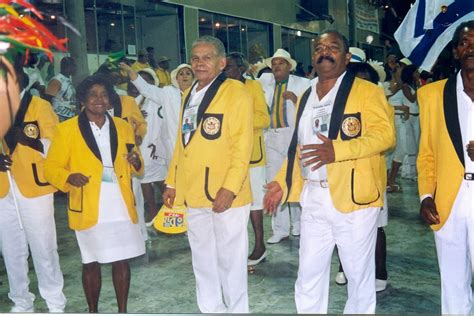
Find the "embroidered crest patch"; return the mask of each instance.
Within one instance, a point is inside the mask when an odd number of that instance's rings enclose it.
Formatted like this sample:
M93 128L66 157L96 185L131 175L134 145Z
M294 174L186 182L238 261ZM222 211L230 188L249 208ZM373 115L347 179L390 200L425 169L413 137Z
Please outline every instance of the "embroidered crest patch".
M211 116L207 118L206 118L203 123L203 129L205 133L211 136L213 136L217 134L219 132L221 124L218 118Z
M29 123L24 126L23 131L26 136L30 138L37 139L39 135L39 129L37 125L33 123Z
M347 137L351 138L355 137L359 135L361 131L361 124L360 119L354 116L348 116L343 120L342 125L342 131Z

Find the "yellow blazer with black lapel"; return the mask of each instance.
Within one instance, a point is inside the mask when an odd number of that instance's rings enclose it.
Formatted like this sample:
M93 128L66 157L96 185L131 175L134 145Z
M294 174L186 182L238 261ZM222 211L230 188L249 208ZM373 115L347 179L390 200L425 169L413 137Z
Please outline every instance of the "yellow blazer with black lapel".
M269 127L270 123L270 118L262 86L257 80L245 79L245 85L253 99L253 109L254 111L253 128L254 135L253 140L253 149L250 164L250 168L266 165L266 153L263 135L263 130Z
M26 136L37 140L44 139L52 139L56 126L59 122L57 117L50 103L36 96L32 96L29 92L25 92L21 100L20 106L13 127L7 134L2 142L5 152L11 155L12 161L11 172L20 191L23 196L30 198L36 197L55 192L57 190L45 180L43 175L44 153L40 152L33 148L18 143L14 134L13 128L20 128ZM5 197L10 190L10 186L6 172L0 172L0 197Z
M133 129L134 133L142 138L145 136L147 129L147 125L146 121L141 112L134 98L130 96L120 95L120 103L114 106L114 116L119 117L125 120L130 123Z
M456 87L456 75L446 80L438 81L427 85L419 89L417 95L420 111L420 121L421 131L419 151L417 162L419 195L431 194L434 198L440 218L440 224L431 226L433 230L439 230L449 217L453 204L464 176L465 168L464 155L459 120Z
M100 186L101 187L103 168L100 151L94 137L86 114L83 111L80 115L59 124L45 162L45 177L49 182L60 190L68 193L68 211L69 227L74 230L83 230L94 226L98 222ZM131 221L137 223L134 197L131 186L131 180L132 172L139 174L143 173L143 161L135 144L134 134L130 125L125 120L107 115L110 122L110 136L112 159L119 186L129 214ZM90 178L88 182L84 187L75 187L66 182L71 173L81 173ZM141 170L134 170L125 158L128 152L133 151L138 154L142 163Z
M390 117L390 109L382 89L368 81L356 78L347 71L342 81L335 99L333 110L331 115L328 137L332 139L335 153L335 162L327 165L328 183L333 203L336 209L343 213L349 213L356 210L383 205L383 194L385 190L385 163L383 152L395 145L395 130L393 121ZM284 201L295 202L299 200L304 181L302 177L298 159L299 155L299 149L297 145L298 125L311 90L309 88L299 100L296 119L296 126L288 152L288 158L283 165L275 179L284 190Z
M184 145L184 137L181 127L179 130L176 145L166 181L166 184L176 189L175 204L196 208L211 207L218 190L222 187L234 193L235 197L231 207L237 207L249 204L252 200L249 179L249 163L251 156L253 144L253 106L252 99L242 83L236 80L226 79L225 74L220 74L208 88L199 107L197 117L197 128L191 135L188 143ZM190 98L191 87L185 92L181 109L180 127L183 123L183 111Z

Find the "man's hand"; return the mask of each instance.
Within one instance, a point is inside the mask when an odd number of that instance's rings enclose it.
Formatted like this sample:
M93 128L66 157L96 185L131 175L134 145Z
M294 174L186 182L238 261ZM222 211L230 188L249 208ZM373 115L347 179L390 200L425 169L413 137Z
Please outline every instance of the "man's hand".
M231 191L221 187L217 193L215 199L213 203L213 211L219 213L223 212L230 208L235 197L234 193Z
M141 167L141 162L137 153L132 151L131 152L127 154L126 158L129 163L133 166L135 170L139 170Z
M118 65L121 70L126 73L131 80L133 80L133 81L137 79L138 73L134 70L127 64L124 62L120 62L119 65Z
M474 141L469 141L469 144L467 146L467 151L468 155L472 162L473 160L474 162Z
M427 224L431 225L435 224L439 224L440 222L439 214L438 214L434 200L430 197L427 197L422 201L420 209L420 214L423 219Z
M285 91L282 95L285 100L291 100L295 105L297 102L297 97L293 92L289 91Z
M11 159L8 155L0 154L0 172L5 172L9 170L12 164L12 160Z
M81 187L85 185L89 182L89 177L86 176L80 173L74 173L70 175L69 176L67 180L68 183L75 187Z
M335 161L335 154L333 145L332 140L320 133L317 133L317 137L324 143L320 144L312 144L301 146L300 151L301 152L300 156L300 160L309 159L303 162L303 166L314 165L311 169L313 171L318 169L322 166L331 163Z
M172 209L176 195L176 190L173 188L171 188L167 187L164 192L162 196L163 201L166 207Z
M282 199L283 195L283 190L278 182L274 181L273 181L264 186L264 187L267 191L264 197L263 206L265 213L270 214L274 214L276 211L278 206Z

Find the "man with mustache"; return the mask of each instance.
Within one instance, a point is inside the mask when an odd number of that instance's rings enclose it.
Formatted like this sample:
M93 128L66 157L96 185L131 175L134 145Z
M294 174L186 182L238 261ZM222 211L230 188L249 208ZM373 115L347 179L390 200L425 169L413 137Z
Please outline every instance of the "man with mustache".
M267 166L266 168L267 180L270 181L274 178L285 159L295 124L295 118L296 104L299 96L309 87L310 83L308 79L289 74L294 70L297 64L295 60L291 58L290 54L283 49L278 49L273 56L264 62L272 69L272 73L267 73L262 75L259 80L263 87L267 104L269 108L270 116L270 128L265 131L265 144L267 155ZM301 209L297 201L294 203L286 203L282 205L280 210L274 213L272 220L272 224L273 236L268 239L266 243L273 244L278 243L284 239L288 239L290 232L290 216L292 228L291 232L293 236L300 236L300 219Z
M280 201L299 201L302 206L298 277L295 286L295 301L298 313L327 313L331 258L336 244L348 281L348 298L343 313L374 313L376 304L375 285L375 259L374 255L378 214L383 202L385 163L383 152L393 146L395 140L393 123L390 117L390 109L382 89L368 81L357 78L345 70L351 57L347 39L337 31L325 31L316 38L314 44L313 65L318 75L310 87L300 98L297 109L295 129L288 152L288 157L273 182L267 185L268 190L264 200L265 209L273 213Z
M418 99L420 111L421 132L419 152L417 162L418 176L418 186L421 202L420 215L434 231L441 281L441 310L443 314L470 314L472 306L472 266L474 243L473 235L474 231L474 106L474 19L460 24L455 31L452 42L454 58L460 63L461 69L455 76L425 86L418 91Z

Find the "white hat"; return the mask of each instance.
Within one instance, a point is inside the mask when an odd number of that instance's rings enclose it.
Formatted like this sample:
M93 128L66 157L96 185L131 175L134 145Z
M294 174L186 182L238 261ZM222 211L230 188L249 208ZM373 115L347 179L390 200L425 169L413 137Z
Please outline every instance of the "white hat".
M365 62L366 60L366 56L365 52L361 49L356 47L351 47L350 46L349 51L352 55L350 62Z
M141 72L145 72L152 76L152 77L154 80L156 86L160 85L159 84L159 80L154 70L150 68L142 68L144 69L140 69L137 73L139 74Z
M171 71L170 75L171 79L172 85L179 89L179 85L177 81L177 76L179 71L184 68L189 68L191 71L192 73L192 69L190 65L188 64L182 63L184 64L180 64L178 67Z
M286 60L291 66L291 71L295 69L297 64L297 62L293 59L292 59L290 54L285 50L280 48L281 49L277 49L273 56L265 60L265 64L269 67L272 68L272 60L275 58L282 58Z
M379 76L379 82L384 82L386 78L386 72L383 66L383 63L378 61L373 60L369 60L367 63L375 69Z
M406 65L407 66L412 64L412 62L407 58L406 57L402 58L399 62L400 62Z

